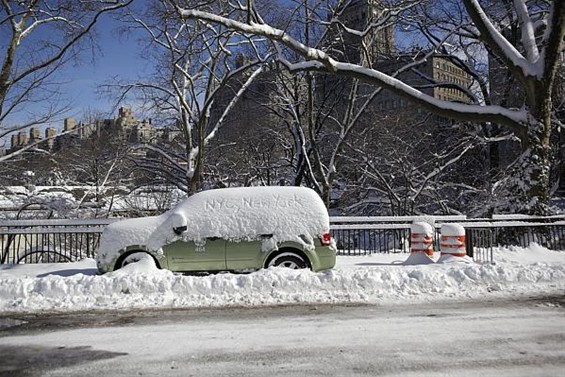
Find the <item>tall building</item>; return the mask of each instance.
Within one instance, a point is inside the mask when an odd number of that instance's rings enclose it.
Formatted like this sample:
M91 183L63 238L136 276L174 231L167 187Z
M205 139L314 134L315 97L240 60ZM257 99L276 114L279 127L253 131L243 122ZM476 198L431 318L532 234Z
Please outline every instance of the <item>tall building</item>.
M19 139L18 134L14 134L12 135L11 136L11 146L10 150L14 150L18 147L19 143Z
M32 127L30 130L30 142L36 142L40 140L41 140L41 134L40 129L36 127Z
M354 33L348 32L338 24L334 24L328 35L328 41L323 43L329 47L331 54L350 63L361 64L365 66L370 66L378 60L382 60L387 56L394 54L396 45L394 25L392 23L376 26L376 21L382 19L384 14L384 8L382 0L352 0L342 9L338 11L340 21L348 28L357 31Z
M128 128L132 128L136 126L138 123L138 121L132 110L132 109L124 107L120 107L118 111L118 115L115 121L116 125L120 127Z
M353 0L346 3L344 8L337 11L339 19L346 27L356 32L349 32L337 23L333 24L324 44L332 55L339 59L374 68L387 74L392 74L407 64L412 64L419 59L423 60L420 64L416 65L396 76L400 80L435 98L442 100L468 103L473 101L468 90L471 84L471 78L462 68L453 63L448 55L434 54L426 59L421 59L426 51L412 51L408 53L400 53L396 48L395 25L392 21L387 21L383 0ZM375 99L367 111L373 114L403 108L417 109L406 100L384 89ZM331 76L319 76L317 82L319 92L317 97L325 99L339 87L344 95L351 80L345 80ZM360 90L360 95L367 95L375 90L376 86L364 84Z
M41 133L40 129L37 127L33 127L29 129L29 136L24 129L18 132L19 133L11 135L11 147L7 152L12 152L20 149L29 145L38 143L42 140Z
M401 73L397 76L400 80L428 95L440 100L465 103L471 103L473 100L470 94L469 89L472 83L471 77L460 67L452 62L449 56L440 54L434 54L408 70ZM421 56L424 52L407 55L396 55L387 60L376 63L374 67L385 73L391 74L408 64L416 61L421 60ZM401 108L414 107L404 99L387 91L385 91L376 98L373 106L380 110L393 110Z
M134 128L131 138L132 141L137 142L149 142L154 141L157 136L157 130L152 124L152 120L149 118L138 122L138 124Z
M421 63L402 73L398 78L437 99L468 103L473 101L469 91L472 78L448 56L436 54L423 58L426 51L413 51L409 54L400 54L396 49L395 24L388 23L372 28L385 17L381 0L353 0L337 13L344 27L366 33L351 33L337 22L333 22L331 27L320 44L336 59L375 68L389 74L419 59ZM273 66L272 70L261 74L237 103L224 122L225 126L217 135L216 142L227 152L227 145L235 145L237 152L230 155L239 156L245 154L243 145L249 145L259 150L259 140L264 143L273 141L276 133L292 132L293 123L300 122L302 127L306 126L305 108L306 86L299 75L294 76ZM348 115L353 79L336 75L314 74L317 127L331 130ZM422 120L424 112L401 97L384 89L369 105L358 119L356 129L360 132L371 128L374 135L378 135L378 125L389 123L392 116L398 117L397 123L409 125L416 119ZM221 90L214 102L211 119L216 120L241 86L242 78ZM360 106L368 96L378 88L373 84L361 83L355 96L354 113L349 119L355 118ZM331 138L339 136L337 128L335 132L326 132L326 141L331 145ZM433 118L424 125L430 129L434 127L432 123L440 120ZM275 147L269 150L269 158L275 160ZM295 110L296 119L288 116L288 109ZM292 86L298 88L293 93L289 90ZM241 64L242 58L235 60ZM264 131L270 128L270 133Z
M243 72L239 75L230 79L227 84L217 92L210 113L210 120L209 127L215 127L223 116L222 121L214 139L215 143L207 155L208 161L226 176L222 178L224 183L244 177L259 180L268 185L276 183L277 179L273 173L276 169L274 165L279 163L282 153L277 137L285 128L282 119L284 110L275 115L276 106L282 101L281 97L288 90L292 91L290 81L292 75L287 71L280 69L274 64L260 73L241 95L232 108L226 114L225 111L249 77L252 72ZM235 68L240 68L246 61L241 55L235 58ZM262 166L253 172L249 171L251 166ZM288 79L286 88L281 82L284 78Z
M64 125L63 132L69 133L75 135L77 135L77 121L73 118L65 118L64 121Z
M57 134L57 129L50 127L45 129L45 137L47 140L47 145L49 150L53 149L53 148L55 144L55 138Z

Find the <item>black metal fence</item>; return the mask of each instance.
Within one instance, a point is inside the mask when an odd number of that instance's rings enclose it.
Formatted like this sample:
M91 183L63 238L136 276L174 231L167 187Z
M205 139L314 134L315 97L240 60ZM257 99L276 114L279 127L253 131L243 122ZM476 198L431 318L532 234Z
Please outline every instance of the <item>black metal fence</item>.
M331 231L332 235L336 241L339 255L365 255L379 253L408 253L410 250L410 224L385 224L381 225L336 225L331 227ZM493 230L488 228L470 227L466 229L466 244L467 254L479 262L493 262L493 248L496 244ZM440 227L435 228L434 245L434 250L439 251Z
M16 220L0 221L0 263L5 264L30 263L50 263L75 261L88 257L94 257L98 246L100 236L105 226L116 220L100 219L90 219L88 220Z
M507 221L503 219L484 219L459 221L454 220L465 227L467 254L479 262L493 262L493 248L497 246L514 246L527 247L534 243L552 250L565 250L565 217L538 218L522 218L518 220ZM377 253L406 253L410 251L410 223L385 224L373 223L354 224L350 222L346 224L340 223L331 225L331 232L337 244L339 255L365 255ZM434 250L440 250L439 244L441 228L441 223L448 223L450 219L445 218L435 224Z
M90 219L88 220L16 220L0 221L0 264L63 262L79 260L86 257L94 257L98 246L100 235L105 227L116 219ZM436 233L434 249L439 250L440 229L443 222L457 222L463 225L466 231L467 254L480 262L493 262L493 248L498 245L527 247L533 242L553 250L565 250L565 216L546 218L514 218L509 221L505 219L471 220L456 215L456 217L433 217ZM331 217L331 232L336 242L339 255L365 255L377 253L408 253L410 249L410 225L412 221L426 219L419 217L370 217L361 218Z
M439 227L443 223L449 223L465 221L468 219L463 215L458 215L454 216L395 216L373 217L331 217L331 232L338 246L338 253L341 255L366 255L376 253L406 253L410 251L410 226L415 221L423 221L436 225L436 234L434 238L434 249L439 250Z

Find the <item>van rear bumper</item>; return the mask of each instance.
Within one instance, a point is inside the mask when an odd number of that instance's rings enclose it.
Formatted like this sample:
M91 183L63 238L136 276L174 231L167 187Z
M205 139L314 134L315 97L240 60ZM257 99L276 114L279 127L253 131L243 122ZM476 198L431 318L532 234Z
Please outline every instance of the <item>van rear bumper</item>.
M311 263L312 271L316 272L333 268L336 263L336 252L334 248L330 246L330 247L317 246L315 250L316 258L311 258Z

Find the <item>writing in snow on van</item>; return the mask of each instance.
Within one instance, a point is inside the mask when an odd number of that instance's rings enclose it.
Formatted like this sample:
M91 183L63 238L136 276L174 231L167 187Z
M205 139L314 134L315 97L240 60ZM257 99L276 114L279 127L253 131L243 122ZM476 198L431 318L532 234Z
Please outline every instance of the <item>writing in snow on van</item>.
M242 208L267 209L282 209L296 207L303 207L304 205L301 198L295 195L292 197L284 197L280 195L273 195L272 198L255 198L251 197L233 198L208 198L205 202L205 209L209 210L226 209L236 211Z

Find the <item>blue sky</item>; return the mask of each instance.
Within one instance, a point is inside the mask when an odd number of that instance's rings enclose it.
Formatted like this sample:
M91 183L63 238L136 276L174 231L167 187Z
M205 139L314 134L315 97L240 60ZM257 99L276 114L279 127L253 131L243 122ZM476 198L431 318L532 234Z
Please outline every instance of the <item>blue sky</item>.
M121 25L111 14L104 14L95 27L99 50L93 58L86 50L79 64L68 64L59 72L58 81L62 81L61 91L68 94L68 98L71 102L71 110L45 126L56 127L62 127L63 117L72 117L78 120L84 119L85 112L91 110L102 114L107 118L112 118L116 115L115 99L101 96L97 93L100 85L109 83L115 77L124 80L134 80L140 77L147 77L147 73L153 70L149 62L145 61L140 53L140 44L138 40L139 36L120 33L118 29ZM16 126L25 122L25 114L17 114L8 119L7 124ZM123 102L118 105L131 107L137 112L135 102ZM28 105L24 111L28 112L34 112L34 106ZM42 105L38 103L37 108L38 113Z
M109 117L114 117L114 99L100 96L97 92L99 85L111 82L114 77L124 80L136 78L148 69L148 64L140 56L138 42L135 36L119 33L117 29L118 23L106 15L96 27L100 52L96 52L93 59L89 56L84 56L79 66L68 65L61 74L70 82L64 85L72 96L73 110L70 115L80 119L87 108L103 112Z
M55 80L61 83L60 87L62 92L66 93L66 99L71 103L71 110L43 127L62 127L64 117L72 117L80 121L84 116L85 111L90 109L101 113L108 118L115 117L114 98L102 97L97 93L99 85L108 83L114 76L124 80L136 78L149 70L147 62L140 58L138 43L135 36L124 34L120 34L117 29L120 24L113 19L111 15L106 14L99 21L95 28L98 45L98 49L94 51L94 57L91 50L84 51L78 63L71 62L65 65L58 73ZM7 119L6 126L16 126L25 122L28 113L33 113L35 108L39 112L46 105L40 103L36 105L26 104L25 113L14 114ZM127 102L120 105L128 105Z

